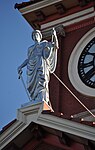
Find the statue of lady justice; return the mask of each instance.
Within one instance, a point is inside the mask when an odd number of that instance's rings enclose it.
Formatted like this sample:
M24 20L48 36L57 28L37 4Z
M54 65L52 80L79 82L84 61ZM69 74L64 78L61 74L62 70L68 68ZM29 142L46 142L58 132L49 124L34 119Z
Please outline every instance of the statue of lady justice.
M56 32L54 28L53 27L52 34L52 40L53 41L49 42L45 40L41 41L42 39L42 35L40 31L38 30L33 31L32 33L32 37L35 43L35 44L30 47L29 46L28 53L28 57L18 68L18 73L20 74L22 72L22 68L26 66L27 66L27 89L30 95L31 99L32 100L37 101L41 101L45 100L48 104L49 102L49 90L48 85L50 78L50 73L53 73L55 71L57 60L57 51L59 47L58 46L58 41Z

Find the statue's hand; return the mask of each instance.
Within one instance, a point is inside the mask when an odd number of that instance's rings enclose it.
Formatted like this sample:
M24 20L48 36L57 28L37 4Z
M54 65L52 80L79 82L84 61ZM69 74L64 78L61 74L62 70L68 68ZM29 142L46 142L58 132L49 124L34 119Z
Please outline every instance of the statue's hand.
M56 31L54 27L52 30L52 33L55 37L56 35Z
M22 68L20 67L18 67L17 71L18 69L18 73L19 75L22 74Z
M20 67L18 67L18 70L17 68L19 76L18 79L22 78L21 77L22 72L22 68Z
M58 43L57 34L55 29L53 27L52 33L53 31L52 36L52 44L54 44L54 48L55 46L57 50L59 48Z

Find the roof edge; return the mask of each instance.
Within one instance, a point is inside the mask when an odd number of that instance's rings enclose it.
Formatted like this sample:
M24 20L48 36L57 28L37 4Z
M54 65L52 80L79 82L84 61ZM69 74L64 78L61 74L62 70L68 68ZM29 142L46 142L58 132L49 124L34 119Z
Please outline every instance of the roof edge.
M26 128L28 127L31 122L51 128L52 128L59 131L65 132L71 134L87 139L94 141L95 141L95 128L90 126L78 123L71 120L66 119L58 117L59 116L54 116L50 114L42 114L43 110L48 110L49 112L50 108L52 112L53 110L48 105L45 101L41 101L41 102L35 104L27 105L24 107L20 107L22 108L18 109L17 121L10 126L6 131L1 134L1 148L3 148L9 143Z
M19 3L16 3L14 6L15 9L20 9L28 6L32 4L34 4L43 0L33 0L31 1Z

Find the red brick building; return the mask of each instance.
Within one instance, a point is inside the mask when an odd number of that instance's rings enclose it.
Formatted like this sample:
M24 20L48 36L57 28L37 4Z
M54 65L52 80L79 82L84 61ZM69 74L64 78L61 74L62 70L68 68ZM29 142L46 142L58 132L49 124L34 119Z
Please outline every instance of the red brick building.
M24 2L20 4L16 4L15 6L23 16L33 29L40 29L43 34L43 38L51 40L51 28L55 27L58 36L59 44L58 59L57 68L55 74L51 75L50 86L50 99L52 106L52 108L44 102L32 105L29 105L18 109L17 119L4 128L1 133L1 149L6 150L15 150L19 149L26 150L64 150L95 150L95 115L94 117L95 111L95 0L37 0L32 0L28 2Z

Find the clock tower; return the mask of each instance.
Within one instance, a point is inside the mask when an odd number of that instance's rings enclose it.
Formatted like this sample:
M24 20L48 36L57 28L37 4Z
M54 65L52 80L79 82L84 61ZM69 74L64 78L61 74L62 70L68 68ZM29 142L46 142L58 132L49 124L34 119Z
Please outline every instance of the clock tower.
M79 119L78 116L85 119L84 113L90 122L94 119L85 108L86 106L90 111L94 111L95 103L95 47L95 16L94 1L90 0L91 1L83 0L72 0L74 1L69 0L63 1L64 0L48 1L49 0L43 1L32 1L32 0L28 2L24 2L21 4L16 4L15 7L19 9L19 10L23 16L31 26L34 29L39 29L42 31L44 39L50 39L51 35L51 29L54 27L56 30L58 35L59 45L58 58L58 62L56 72L57 77L63 82L66 86L79 100L79 101L62 85L54 75L51 76L50 89L50 98L52 105L53 109L58 112L62 112L65 115L69 117L72 116L78 119ZM82 106L85 105L85 107ZM81 103L78 102L80 101ZM80 104L82 103L83 105Z
M44 104L40 103L34 105L24 106L18 110L18 114L17 119L14 124L10 125L8 129L3 131L1 139L2 143L3 150L7 150L8 148L12 148L17 149L21 148L24 150L31 150L29 149L38 150L44 149L47 150L70 150L95 150L95 86L95 0L31 0L27 2L23 2L19 4L15 3L15 8L18 9L21 14L34 30L36 29L41 31L43 35L43 39L50 41L52 32L51 33L52 28L55 28L58 37L59 45L57 67L55 72L50 77L49 90L52 109L45 102Z

